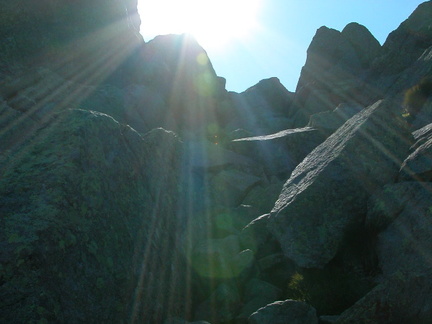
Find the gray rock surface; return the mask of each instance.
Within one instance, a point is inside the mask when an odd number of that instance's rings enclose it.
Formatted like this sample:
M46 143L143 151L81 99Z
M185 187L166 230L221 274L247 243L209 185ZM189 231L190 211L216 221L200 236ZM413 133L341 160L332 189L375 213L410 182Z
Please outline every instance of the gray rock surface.
M318 320L315 309L306 303L292 300L286 300L284 301L277 301L262 308L261 308L250 316L248 322L250 324L283 324L287 323L298 324L317 324Z
M432 315L431 295L432 289L432 281L430 275L405 274L396 274L375 288L353 306L341 314L341 315L335 323L339 324L358 323L375 323L379 324L408 323L425 324L429 323Z
M430 130L432 126L432 123L413 133L417 142L411 148L412 153L407 157L403 163L400 171L399 180L402 181L408 181L412 180L421 181L432 181L432 134L430 134Z
M366 203L369 196L376 190L385 184L395 180L403 158L407 153L411 136L404 122L395 115L395 105L390 101L379 101L356 115L348 121L331 136L314 150L299 164L285 184L280 196L270 215L269 229L280 243L286 256L302 267L322 267L334 257L347 231L359 224L366 213Z
M300 76L291 110L295 116L294 123L295 127L305 126L311 115L320 112L334 109L341 103L350 103L367 105L371 103L365 94L363 78L373 59L380 51L380 44L365 27L358 24L353 23L348 25L342 32L325 27L318 29L307 51L307 59Z
M324 135L318 131L310 127L295 129L287 129L274 134L250 137L233 140L229 145L230 149L253 159L263 166L265 172L268 177L275 176L284 179L289 176L293 169L301 162L303 158L325 139Z
M173 134L160 129L142 136L129 127L121 125L111 117L100 113L81 110L69 110L56 115L41 129L33 133L33 138L0 158L2 177L0 181L1 247L0 252L2 287L0 294L0 322L11 323L39 321L100 322L120 321L129 316L133 308L135 320L147 323L160 321L166 315L167 299L159 294L160 289L172 290L173 296L183 293L182 283L184 272L178 265L179 250L167 247L175 245L179 228L175 220L179 163L181 152L180 142ZM165 264L170 264L172 272L161 271ZM142 302L138 305L133 302L137 298ZM182 308L179 296L177 307Z

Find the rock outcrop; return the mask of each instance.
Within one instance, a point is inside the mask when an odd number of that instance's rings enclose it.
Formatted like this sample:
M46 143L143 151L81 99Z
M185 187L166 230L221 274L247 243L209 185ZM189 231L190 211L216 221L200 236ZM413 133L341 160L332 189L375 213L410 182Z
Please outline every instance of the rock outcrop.
M365 205L368 198L374 191L387 183L395 181L401 163L409 148L410 142L410 135L402 120L394 113L398 108L390 101L379 101L353 117L313 151L298 165L285 185L270 217L270 228L281 244L286 256L302 267L322 267L334 257L343 241L344 236L352 228L360 224L366 212Z
M133 314L134 319L141 321L145 318L150 322L158 321L166 310L159 305L168 305L168 300L157 292L165 286L167 290L175 283L181 283L181 272L175 250L167 246L175 246L176 234L176 200L179 175L177 166L181 150L178 139L171 133L159 129L142 137L128 126L122 125L107 115L81 110L68 110L53 116L47 125L33 134L33 138L12 153L1 155L2 180L0 185L2 286L0 318L2 322L61 321L101 321L116 322ZM146 285L145 292L135 288ZM166 264L170 264L171 270L166 269Z
M44 1L0 1L0 206L0 323L73 323L77 322L186 324L191 323L430 323L431 313L431 170L432 98L427 93L414 111L402 106L404 92L432 75L431 0L424 3L380 45L365 27L351 22L341 32L322 26L313 39L295 93L288 92L276 77L261 81L242 93L226 92L224 79L217 75L204 49L189 35L163 35L145 44L138 32L140 23L136 0Z

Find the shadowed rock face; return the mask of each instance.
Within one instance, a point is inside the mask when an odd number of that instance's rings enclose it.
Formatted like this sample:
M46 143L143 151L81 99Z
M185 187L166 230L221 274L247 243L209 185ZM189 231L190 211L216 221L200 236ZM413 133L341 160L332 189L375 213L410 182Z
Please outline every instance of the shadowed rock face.
M375 62L375 69L384 75L400 73L416 61L430 45L432 41L432 2L426 1L417 8L395 31L391 32L383 46L383 54L381 58Z
M66 76L87 83L94 84L106 79L121 65L126 68L131 55L143 44L143 40L139 33L140 20L136 10L136 0L118 1L120 0L60 1L45 0L39 1L5 1L1 1L0 26L0 70L9 71L22 64L28 68L44 64Z
M379 187L396 179L399 166L410 145L410 135L403 123L393 112L396 108L391 101L380 101L356 115L348 121L331 136L314 150L298 165L285 185L270 217L270 230L280 242L286 256L302 267L322 267L335 256L346 232L361 223L366 212L365 204L370 194Z
M295 120L296 126L306 125L310 115L321 111L332 110L341 103L370 104L362 91L365 73L380 51L380 44L365 27L356 23L348 24L342 32L325 27L319 28L307 51L308 55L297 86L293 107L297 115Z
M157 323L169 309L168 296L159 294L160 290L168 291L183 281L174 249L176 237L176 205L179 155L180 151L178 139L171 133L157 129L143 137L127 126L123 126L107 115L79 110L70 110L57 115L42 129L33 133L33 138L6 156L2 155L0 161L2 176L0 183L1 264L0 321L14 323L42 320L57 322L119 322L131 316L138 322ZM182 307L179 296L177 307Z

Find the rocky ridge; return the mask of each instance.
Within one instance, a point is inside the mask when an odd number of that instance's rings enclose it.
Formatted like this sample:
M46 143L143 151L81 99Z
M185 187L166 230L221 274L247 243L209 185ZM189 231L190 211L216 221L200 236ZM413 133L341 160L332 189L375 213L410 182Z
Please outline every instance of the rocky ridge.
M416 114L405 118L402 104L405 91L426 77L432 77L432 1L426 1L380 45L366 27L351 22L341 32L322 26L313 38L295 93L287 91L276 77L262 81L242 93L226 92L224 79L217 75L204 49L190 35L164 35L146 44L139 35L139 21L135 0L42 1L29 5L22 1L2 1L0 37L0 323L67 323L71 322L140 323L428 323L432 317L430 256L431 244L431 147L432 97L428 96Z

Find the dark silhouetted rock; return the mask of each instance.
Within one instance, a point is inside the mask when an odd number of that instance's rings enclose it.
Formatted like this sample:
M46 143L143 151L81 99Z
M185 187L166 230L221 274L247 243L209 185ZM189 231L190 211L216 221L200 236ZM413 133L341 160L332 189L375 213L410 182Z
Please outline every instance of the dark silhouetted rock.
M291 114L295 114L294 126L299 127L304 126L312 115L319 112L335 109L340 103L345 103L366 105L371 103L364 92L363 78L375 55L379 53L380 47L377 41L364 26L352 23L348 25L342 32L324 27L319 28L307 51L307 59L298 83Z
M142 61L145 83L150 85L163 95L167 105L159 113L158 119L163 120L163 128L178 131L184 136L197 135L204 137L218 133L220 103L226 95L225 80L217 76L205 51L192 36L185 34L181 35L170 35L158 36L144 46Z
M250 316L248 323L251 324L283 324L287 323L300 324L317 324L318 320L315 309L309 305L303 302L291 300L286 300L284 301L278 301L261 308Z
M432 22L432 1L426 1L418 6L417 8L395 31L391 32L382 47L382 55L374 64L374 69L379 72L382 76L387 76L396 75L409 67L424 53L426 49L430 47L432 43L432 32L431 28Z
M390 101L379 101L356 115L348 121L323 143L314 150L299 164L285 184L281 194L270 215L269 228L279 241L286 256L302 267L322 267L334 257L340 246L346 233L360 224L366 212L366 203L369 196L376 190L385 184L394 181L403 159L406 155L411 141L411 136L404 121L395 113L396 105Z
M230 93L232 103L230 119L226 126L228 132L237 129L243 129L253 133L255 135L261 135L270 134L290 127L289 113L289 109L293 99L294 94L288 91L280 82L278 78L269 78L261 81L254 86L239 94L235 93Z

